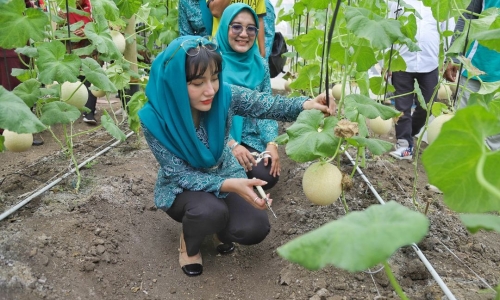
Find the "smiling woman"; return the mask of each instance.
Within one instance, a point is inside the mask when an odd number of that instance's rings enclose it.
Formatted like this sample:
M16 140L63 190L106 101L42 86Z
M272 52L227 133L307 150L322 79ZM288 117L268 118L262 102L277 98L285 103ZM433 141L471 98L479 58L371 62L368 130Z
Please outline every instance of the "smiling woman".
M235 114L255 118L273 118L285 121L293 121L303 109L318 109L326 113L336 111L325 106L325 95L321 95L312 101L302 97L288 99L282 96L274 96L223 83L222 59L217 46L207 39L193 36L184 36L175 40L154 60L146 90L148 101L138 114L140 118L146 140L160 165L155 190L155 204L175 220L182 223L180 242L179 264L187 276L199 276L203 270L200 246L206 235L214 235L219 253L224 254L234 251L234 243L249 245L261 242L271 230L266 208L266 202L256 194L253 187L266 185L265 181L258 179L248 179L244 171L226 146L232 118ZM269 205L273 201L268 193Z

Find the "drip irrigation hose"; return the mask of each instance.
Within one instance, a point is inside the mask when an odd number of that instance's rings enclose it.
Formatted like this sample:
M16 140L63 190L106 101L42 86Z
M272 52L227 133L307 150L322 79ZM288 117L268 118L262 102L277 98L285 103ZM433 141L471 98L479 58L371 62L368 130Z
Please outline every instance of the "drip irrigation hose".
M325 53L326 49L323 45L321 60L320 73L320 79L319 94L321 94L322 90L323 75L324 61ZM325 27L323 40L325 41L327 36L327 32L326 29L328 26L328 17L329 7L328 5L326 9L325 20ZM326 87L325 86L325 91L326 91L330 88Z
M327 45L327 50L326 54L327 60L326 66L325 83L325 91L328 91L329 87L329 80L328 57L330 53L330 48L334 30L335 24L338 14L341 0L337 0L336 7L335 7L330 27L328 32ZM327 92L326 95L326 105L328 106L330 105L330 101L329 92Z
M451 292L449 289L424 255L415 243L412 243L411 246L432 276L449 300L456 300L455 296ZM380 203L380 204L384 205L385 203L368 179L361 170L355 163L355 162L348 152L343 152L348 158L352 164L356 167L356 170L367 184L369 188Z
M76 168L71 169L71 170L55 180L51 182L28 197L16 205L12 207L0 215L0 221L1 221L28 203L33 199L51 188L76 171ZM115 146L122 142L118 140L109 146L105 148L93 156L79 164L77 168L79 169L84 166L91 161L108 151ZM134 132L132 131L126 135L126 138L130 137Z

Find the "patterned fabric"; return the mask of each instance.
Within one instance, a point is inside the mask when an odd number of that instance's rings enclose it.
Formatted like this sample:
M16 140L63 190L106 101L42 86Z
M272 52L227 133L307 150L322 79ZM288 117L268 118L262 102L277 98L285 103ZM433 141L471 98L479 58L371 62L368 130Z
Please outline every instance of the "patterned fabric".
M155 203L158 208L166 210L172 205L176 195L180 194L183 190L211 192L218 197L224 198L228 195L219 191L223 181L230 178L247 178L245 172L231 152L229 148L225 147L218 166L213 168L193 168L190 164L176 156L163 146L151 133L145 125L141 123L146 140L150 148L160 165L155 190ZM252 117L271 118L283 121L294 121L302 109L303 102L308 99L307 97L289 98L280 95L272 96L268 94L260 93L244 88L236 86L230 86L232 101L229 111L228 120L232 120L234 113ZM200 126L196 132L199 139L206 145L209 143L205 127ZM226 132L228 132L232 122L227 122ZM228 135L226 135L225 144L228 140Z
M178 20L179 32L181 36L190 35L205 36L209 36L212 34L211 21L209 25L203 22L203 16L199 0L179 0L179 12Z
M265 0L266 8L266 14L263 18L264 22L265 36L266 63L272 51L273 41L274 43L275 27L275 17L276 19L275 11L274 7L270 0Z

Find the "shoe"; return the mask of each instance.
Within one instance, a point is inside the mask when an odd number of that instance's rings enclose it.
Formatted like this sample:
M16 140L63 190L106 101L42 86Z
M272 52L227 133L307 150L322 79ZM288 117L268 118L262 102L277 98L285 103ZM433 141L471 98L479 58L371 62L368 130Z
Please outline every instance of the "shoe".
M429 184L428 184L424 187L428 190L439 194L443 194L443 193L440 189L433 185Z
M198 276L202 274L203 270L201 253L199 253L195 256L197 256L194 261L188 261L183 255L185 252L187 257L185 241L184 242L183 233L181 233L180 241L179 256L179 263L183 272L188 276L192 277L193 276Z
M91 112L84 114L84 116L83 121L88 124L93 125L97 125L97 121L96 120L93 112Z
M411 147L402 147L396 148L398 149L390 153L390 155L397 159L404 160L410 160L414 157L412 157L413 153L413 147L409 146Z
M215 235L214 233L213 239L215 246L216 244L216 249L219 253L219 254L223 255L231 253L235 250L235 246L234 243L230 242L231 243L224 243L219 240L216 233Z
M44 141L40 139L34 139L32 143L32 146L40 146L44 144Z

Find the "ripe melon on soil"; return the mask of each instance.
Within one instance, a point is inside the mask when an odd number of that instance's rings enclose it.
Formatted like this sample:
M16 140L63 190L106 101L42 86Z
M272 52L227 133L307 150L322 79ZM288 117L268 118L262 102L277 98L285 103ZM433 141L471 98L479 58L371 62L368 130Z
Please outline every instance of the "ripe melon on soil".
M4 145L7 149L8 150L14 152L20 152L28 150L32 145L33 141L33 134L29 133L25 133L21 134L11 131L7 130L4 130L3 135L5 139L4 141Z
M74 83L68 82L64 82L61 86L61 100L80 109L84 107L88 99L88 91L85 85L78 81Z
M342 179L342 174L336 166L326 162L316 162L309 166L306 170L302 179L302 185L304 193L309 200L315 204L320 205L328 205L336 201L342 192L342 187L341 183Z
M444 114L437 117L428 125L427 134L427 138L428 144L431 144L438 136L444 123L450 120L454 115L452 114Z

